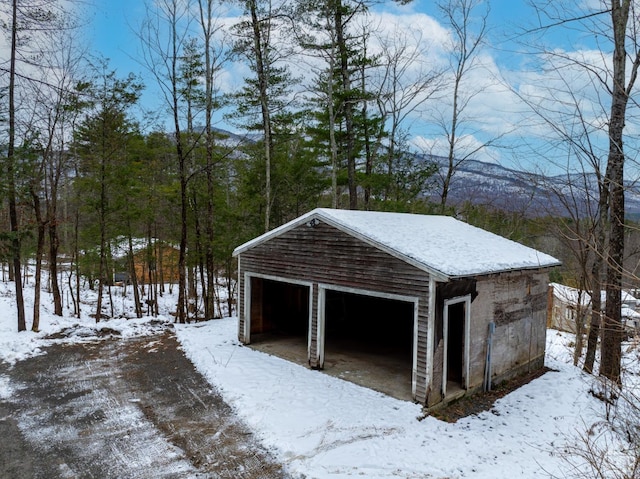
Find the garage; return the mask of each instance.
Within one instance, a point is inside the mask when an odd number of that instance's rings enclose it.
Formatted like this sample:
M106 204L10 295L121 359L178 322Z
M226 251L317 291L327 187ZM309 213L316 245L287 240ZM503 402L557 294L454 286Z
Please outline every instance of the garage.
M324 304L323 365L322 369L328 374L368 387L401 399L411 400L412 388L413 345L416 303L412 298L389 297L371 292L362 291L354 293L338 286L322 288L321 300ZM310 285L302 284L283 279L273 279L263 276L251 276L249 280L251 303L249 307L251 346L255 349L304 365L309 364Z
M289 282L272 280L259 277L251 277L252 306L251 311L251 336L272 335L290 336L307 338L309 323L309 286Z
M543 366L546 329L547 287L550 268L559 264L554 257L472 226L451 217L319 208L237 247L233 253L238 262L238 338L241 343L399 398L417 401L431 407L481 389L489 376L492 384Z

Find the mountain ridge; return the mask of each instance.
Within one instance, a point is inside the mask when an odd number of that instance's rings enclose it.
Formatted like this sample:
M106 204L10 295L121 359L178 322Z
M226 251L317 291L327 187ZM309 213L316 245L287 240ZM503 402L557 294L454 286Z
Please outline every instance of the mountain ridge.
M475 159L469 159L460 164L452 179L448 197L451 204L459 204L465 201L514 212L521 212L529 216L553 215L570 216L566 205L571 205L574 209L581 208L580 215L588 214L589 207L595 207L598 197L598 183L595 173L570 173L549 176L508 167ZM625 207L628 219L640 220L640 195L634 183L626 180ZM444 175L446 158L432 155L423 155L424 161L430 161L439 166L438 176ZM570 215L577 215L575 209Z

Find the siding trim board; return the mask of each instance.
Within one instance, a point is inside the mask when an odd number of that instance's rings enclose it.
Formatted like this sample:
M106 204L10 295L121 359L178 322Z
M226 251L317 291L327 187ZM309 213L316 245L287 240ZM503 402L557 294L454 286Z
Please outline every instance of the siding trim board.
M322 289L329 289L334 291L355 294L374 297L398 301L417 303L419 300L418 296L403 295L359 288L323 283L318 283L318 287Z
M251 317L251 274L247 272L244 275L244 300L243 329L242 333L243 335L243 340L246 344L250 344L251 338L250 334L251 328L250 329Z
M317 333L316 342L317 346L315 367L321 370L324 366L325 344L325 331L326 319L325 315L326 311L326 289L318 285L318 301L317 324Z
M434 332L435 326L436 298L436 281L432 278L430 278L429 285L430 294L429 295L427 335L426 352L426 369L425 373L426 377L426 397L428 397L433 385L434 364L435 336Z
M419 331L419 301L416 297L416 301L414 303L414 317L413 330L412 353L412 396L415 400L417 397L418 371L418 353Z

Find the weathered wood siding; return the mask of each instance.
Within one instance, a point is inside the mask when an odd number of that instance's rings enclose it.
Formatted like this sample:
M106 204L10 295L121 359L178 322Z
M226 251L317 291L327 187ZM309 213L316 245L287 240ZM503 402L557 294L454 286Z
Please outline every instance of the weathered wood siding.
M318 306L319 284L333 285L361 290L419 298L418 305L416 400L431 405L441 401L443 359L442 340L436 332L433 348L433 378L427 378L427 340L429 295L429 274L359 239L320 221L315 227L302 225L241 253L239 263L239 339L244 342L245 302L244 273L265 275L312 283L310 343L309 353L311 366L318 357ZM496 325L493 341L492 376L496 382L524 371L542 366L544 359L546 327L548 270L534 270L485 275L466 279L458 284L476 280L470 313L469 376L469 390L482 387L486 362L487 340L490 321L494 321ZM461 292L451 291L449 295L467 294L466 289ZM474 284L469 282L467 289Z
M492 376L495 382L506 379L520 372L540 367L544 360L546 333L548 271L524 271L497 274L477 278L477 289L478 295L471 307L470 354L470 389L481 386L484 378L489 322L495 321L496 327L493 338L492 361Z
M312 318L310 355L312 359L317 356L317 302L318 284L335 285L388 294L419 297L417 352L416 400L422 402L426 400L427 382L426 347L429 289L429 274L327 224L320 222L314 227L302 225L241 253L239 295L240 318L239 337L243 341L245 313L244 290L244 272L263 274L313 282Z

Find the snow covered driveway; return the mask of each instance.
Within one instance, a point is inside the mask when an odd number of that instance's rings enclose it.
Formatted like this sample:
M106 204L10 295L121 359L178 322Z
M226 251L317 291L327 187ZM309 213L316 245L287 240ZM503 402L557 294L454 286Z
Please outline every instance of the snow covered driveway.
M165 332L151 336L129 339L110 339L85 343L61 344L50 346L45 354L18 362L11 368L0 361L0 456L0 477L23 478L73 478L77 477L116 478L279 478L288 476L268 452L256 442L251 432L237 419L232 410L186 359L172 333Z

